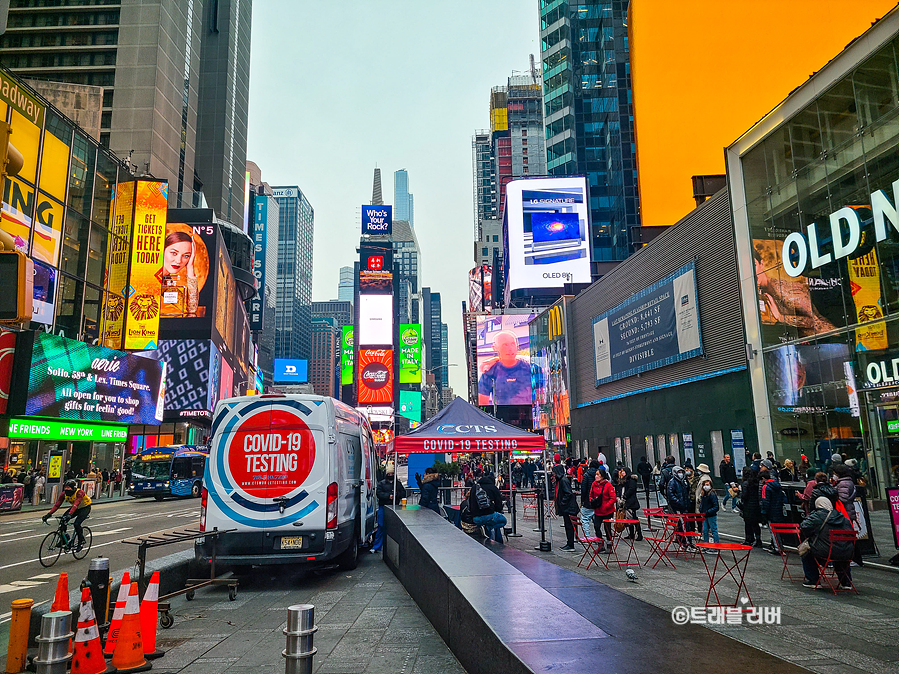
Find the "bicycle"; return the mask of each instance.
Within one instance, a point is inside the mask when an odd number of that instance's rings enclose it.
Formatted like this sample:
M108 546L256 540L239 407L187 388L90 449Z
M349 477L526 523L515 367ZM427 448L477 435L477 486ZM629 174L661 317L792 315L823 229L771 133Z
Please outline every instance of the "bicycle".
M57 530L47 534L40 545L39 554L39 561L43 567L49 567L56 563L62 553L71 553L75 559L83 559L88 553L92 544L92 531L86 526L82 525L84 537L84 544L80 546L77 545L75 532L69 534L66 529L69 518L64 516L55 518L59 521Z

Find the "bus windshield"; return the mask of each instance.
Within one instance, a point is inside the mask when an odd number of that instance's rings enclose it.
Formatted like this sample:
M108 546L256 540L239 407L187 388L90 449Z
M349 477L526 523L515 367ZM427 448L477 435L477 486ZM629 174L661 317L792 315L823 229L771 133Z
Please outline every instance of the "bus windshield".
M146 461L137 459L133 462L132 471L132 481L139 480L169 480L170 473L171 459L158 459Z

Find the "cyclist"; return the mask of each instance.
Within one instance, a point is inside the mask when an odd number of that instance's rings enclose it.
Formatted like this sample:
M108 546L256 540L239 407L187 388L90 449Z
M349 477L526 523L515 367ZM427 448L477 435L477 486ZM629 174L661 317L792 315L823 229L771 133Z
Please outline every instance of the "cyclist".
M42 517L42 521L46 522L62 505L63 501L72 505L63 517L63 524L67 522L74 517L73 524L77 539L75 546L76 551L80 551L85 542L82 525L89 515L91 510L91 500L83 490L79 489L75 480L66 481L62 492L49 512Z

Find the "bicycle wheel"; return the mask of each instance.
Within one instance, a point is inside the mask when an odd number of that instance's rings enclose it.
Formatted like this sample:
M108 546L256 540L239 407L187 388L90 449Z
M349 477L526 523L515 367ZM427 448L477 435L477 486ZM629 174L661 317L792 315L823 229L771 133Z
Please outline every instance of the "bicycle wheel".
M82 559L89 553L92 543L92 532L87 526L83 526L82 528L84 536L84 543L81 550L77 551L73 548L72 555L78 560Z
M62 542L59 538L59 533L54 531L45 536L40 546L39 553L39 560L42 566L49 567L56 563L59 558L62 551Z

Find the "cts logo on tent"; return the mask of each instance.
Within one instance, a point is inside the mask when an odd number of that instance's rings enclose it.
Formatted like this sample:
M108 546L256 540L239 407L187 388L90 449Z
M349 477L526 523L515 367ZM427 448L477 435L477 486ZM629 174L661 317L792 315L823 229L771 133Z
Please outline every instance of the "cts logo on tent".
M444 434L471 434L492 433L496 433L497 431L496 427L492 425L464 425L444 424L437 427L436 432Z

